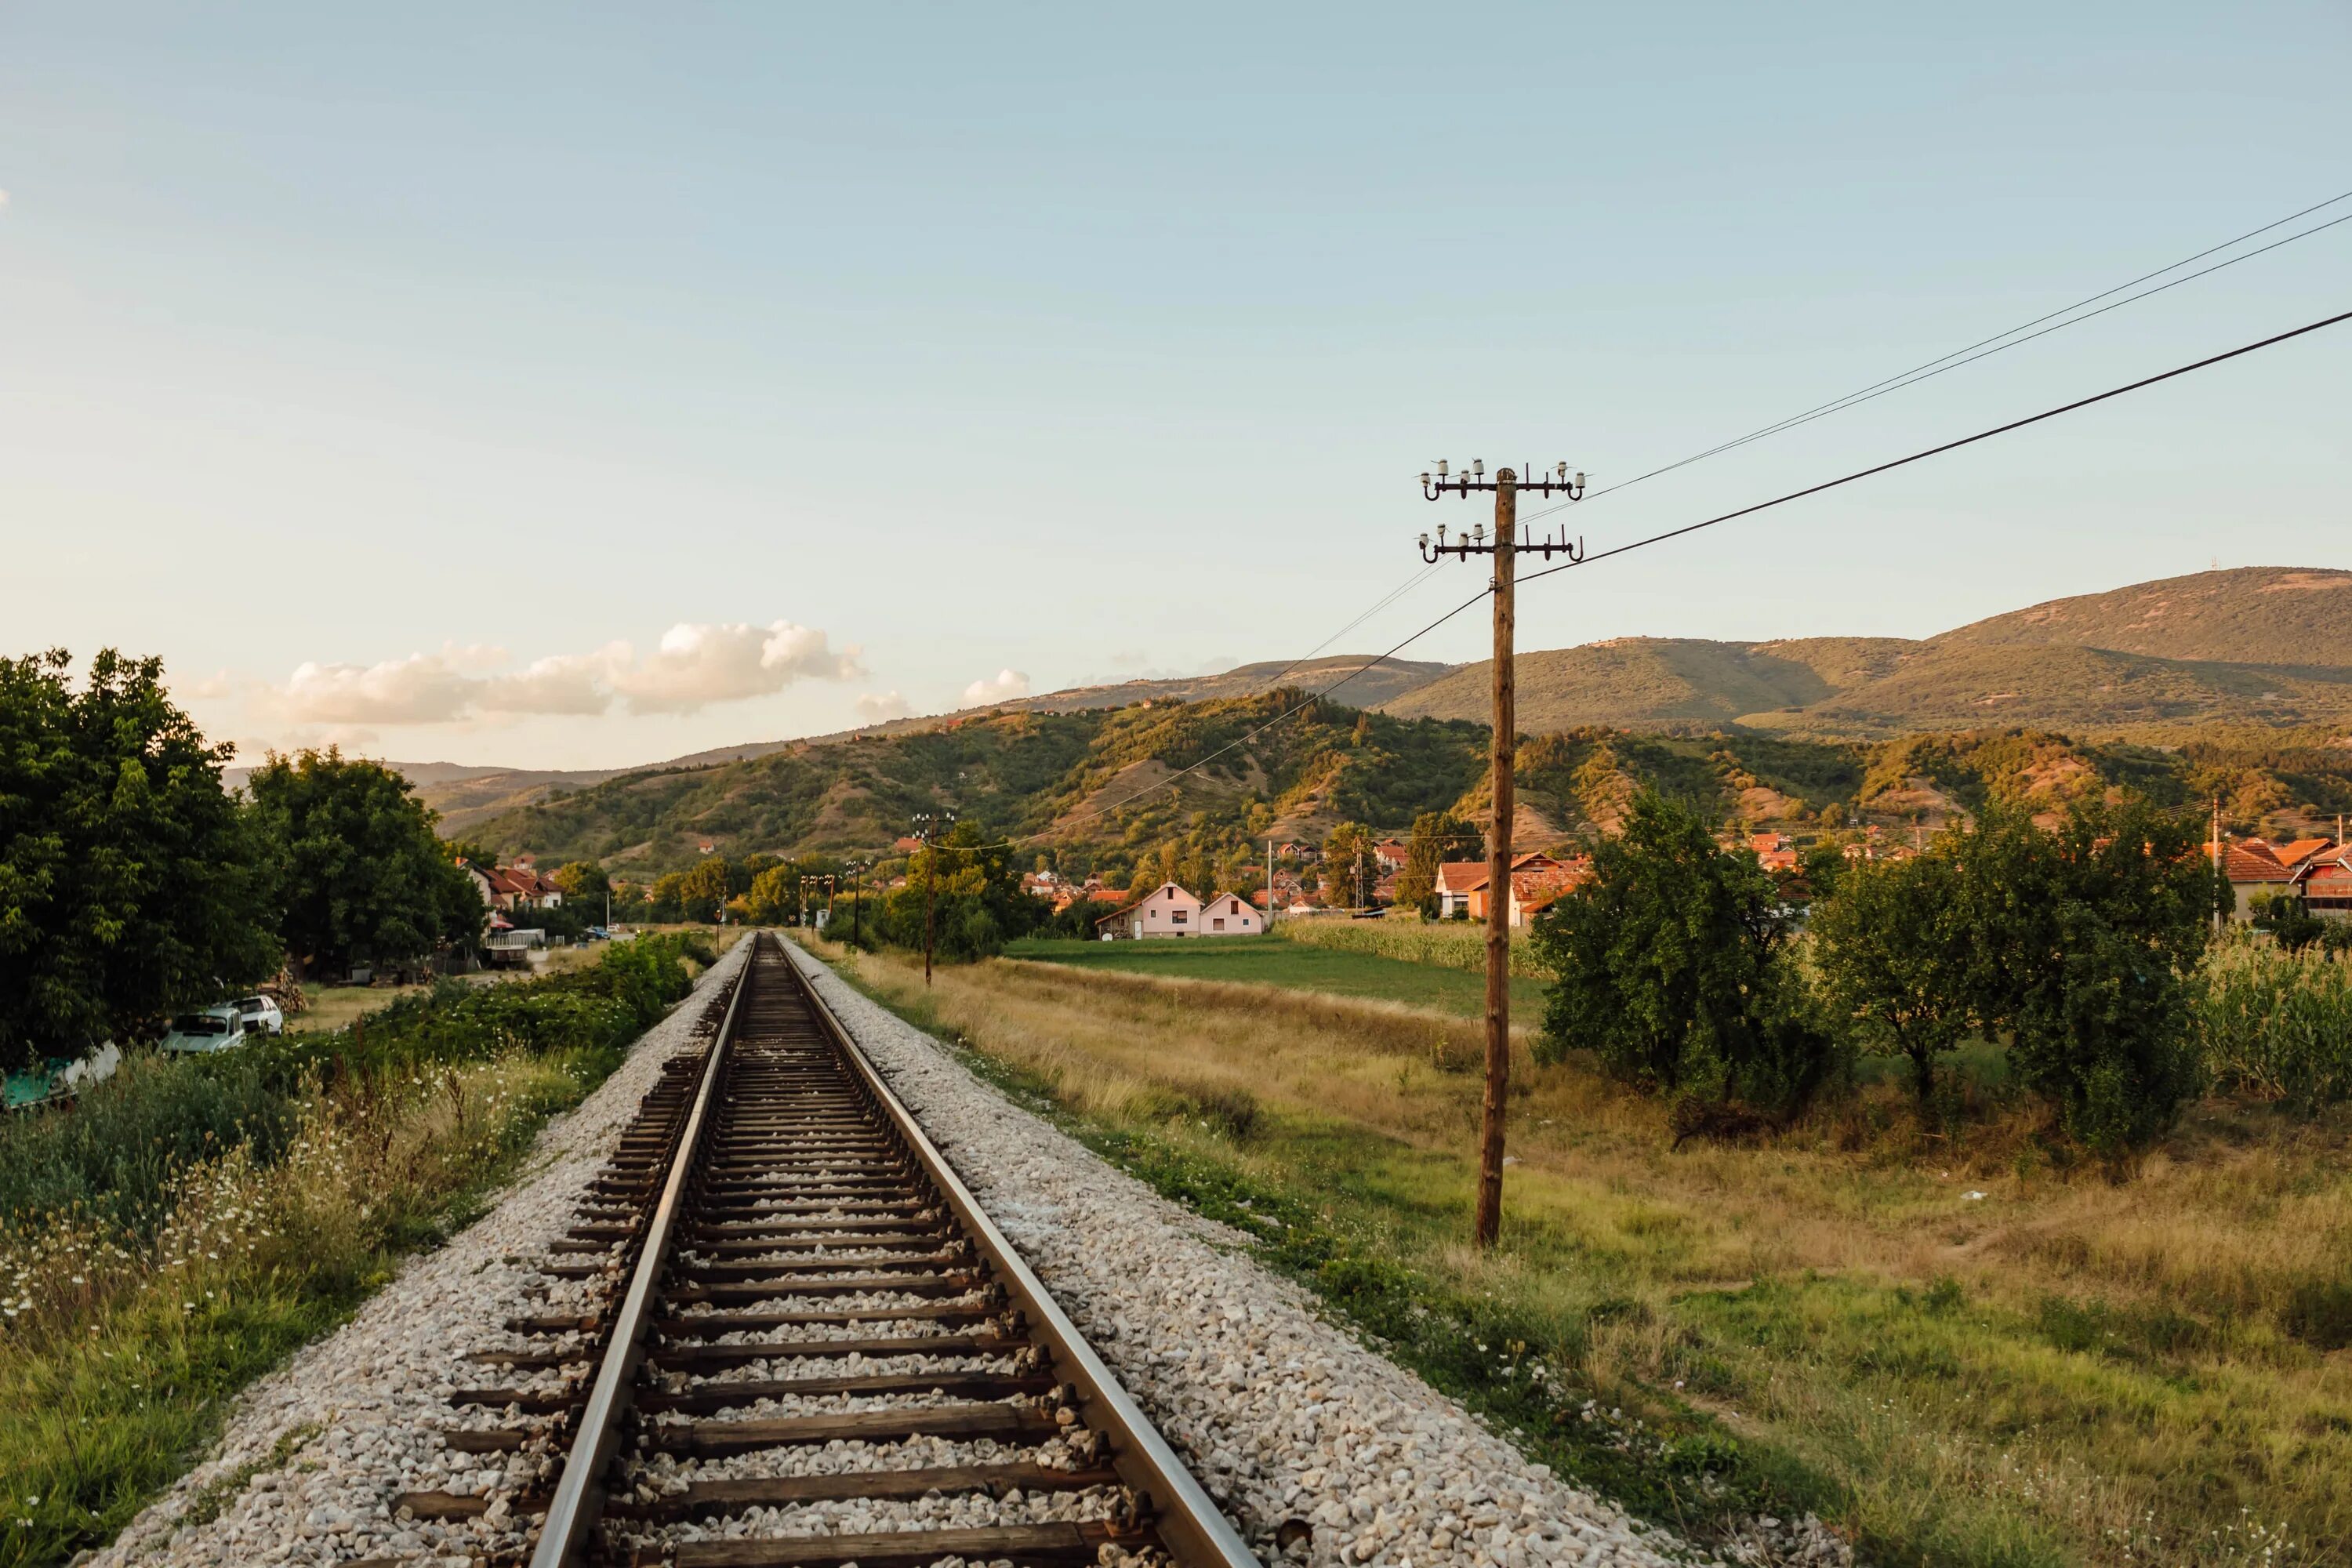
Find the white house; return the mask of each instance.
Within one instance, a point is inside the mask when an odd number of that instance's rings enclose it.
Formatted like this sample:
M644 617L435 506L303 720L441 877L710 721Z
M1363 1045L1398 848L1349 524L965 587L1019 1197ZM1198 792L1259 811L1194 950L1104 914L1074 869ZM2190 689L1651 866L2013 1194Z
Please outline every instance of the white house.
M1097 921L1098 931L1137 939L1179 937L1199 934L1202 928L1201 901L1174 882L1168 882L1126 909Z
M1247 899L1227 892L1219 892L1207 900L1199 918L1202 925L1201 934L1257 934L1264 931L1262 913Z

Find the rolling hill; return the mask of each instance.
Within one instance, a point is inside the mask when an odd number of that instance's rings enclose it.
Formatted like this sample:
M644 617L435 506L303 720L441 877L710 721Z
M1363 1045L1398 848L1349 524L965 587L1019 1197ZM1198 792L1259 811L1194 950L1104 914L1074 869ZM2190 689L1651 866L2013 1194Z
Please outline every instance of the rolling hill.
M1634 637L1519 656L1519 723L1531 735L1598 728L1701 732L1736 731L1831 741L1874 741L1991 725L2161 739L2172 730L2219 723L2287 728L2352 724L2352 571L2270 566L2200 574L2037 605L1921 639L1825 637L1753 642ZM1315 689L1365 663L1360 655L1245 665L1216 675L1076 688L1010 701L987 711L1043 717L1138 710L1143 702L1194 705L1259 698L1276 682ZM393 763L411 776L453 835L506 820L527 807L615 782L617 770L569 772ZM1335 700L1400 719L1483 722L1488 711L1489 667L1395 660L1354 677ZM719 748L628 773L625 791L678 791L692 773L787 754L923 735L979 718L965 715L909 718L849 732Z
M1923 639L1815 638L1759 643L1636 637L1519 656L1519 722L1532 733L1591 724L1665 728L1728 724L1779 732L1867 739L1995 723L2136 733L2214 722L2324 726L2352 722L2352 572L2307 568L2250 568L2200 574L2035 605ZM1381 705L1399 716L1484 718L1490 668L1484 662L1459 668Z

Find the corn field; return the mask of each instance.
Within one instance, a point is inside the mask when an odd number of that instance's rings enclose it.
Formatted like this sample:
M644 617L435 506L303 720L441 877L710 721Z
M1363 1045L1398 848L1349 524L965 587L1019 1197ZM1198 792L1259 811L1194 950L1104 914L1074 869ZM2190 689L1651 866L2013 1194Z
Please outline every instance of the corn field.
M2244 933L2231 933L2209 956L2201 1009L2208 1059L2218 1086L2311 1108L2352 1099L2352 956L2319 952L2285 953Z
M1279 921L1272 928L1275 935L1301 944L1365 953L1405 962L1482 973L1486 963L1486 928L1483 921L1429 921L1390 919L1365 921L1334 918L1306 918ZM1513 934L1509 972L1516 976L1537 979L1553 978L1523 932Z

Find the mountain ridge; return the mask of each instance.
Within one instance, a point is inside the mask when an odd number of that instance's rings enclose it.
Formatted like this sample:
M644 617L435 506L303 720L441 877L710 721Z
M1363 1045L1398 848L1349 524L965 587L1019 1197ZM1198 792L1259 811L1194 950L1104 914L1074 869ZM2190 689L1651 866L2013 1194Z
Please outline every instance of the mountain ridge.
M1665 730L1732 726L1764 732L1864 740L1996 723L2116 733L2218 722L2290 727L2352 722L2352 570L2309 567L2235 567L2046 601L1921 638L1824 636L1745 642L1688 637L1627 637L1518 655L1519 721L1532 734L1593 725ZM714 748L632 768L537 771L448 763L387 763L410 776L452 833L516 808L625 775L709 768L798 749L910 734L993 712L1055 713L1258 696L1276 680L1314 690L1368 663L1370 655L1334 655L1290 663L1264 660L1211 675L1080 686L955 712L908 718L827 734ZM1489 665L1386 659L1348 680L1333 700L1393 717L1485 721L1489 702Z

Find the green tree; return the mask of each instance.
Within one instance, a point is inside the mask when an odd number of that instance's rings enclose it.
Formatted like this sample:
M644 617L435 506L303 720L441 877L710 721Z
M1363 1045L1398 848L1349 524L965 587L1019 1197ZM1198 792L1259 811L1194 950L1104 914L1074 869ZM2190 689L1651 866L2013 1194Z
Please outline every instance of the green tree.
M0 661L0 1069L12 1069L52 1055L76 1055L184 1002L209 1000L272 973L281 962L265 854L248 816L222 787L220 773L234 749L209 743L164 690L161 660L124 658L110 648L98 654L79 692L64 649Z
M1974 1026L1976 957L1957 862L1938 852L1908 860L1842 866L1832 895L1815 903L1810 924L1814 955L1834 1011L1857 1022L1866 1049L1908 1058L1923 1114L1932 1100L1937 1057L1956 1047Z
M1480 851L1478 831L1469 824L1446 813L1428 812L1416 816L1409 837L1407 864L1398 875L1394 902L1400 907L1415 907L1427 918L1434 918L1438 905L1438 868L1446 861L1475 858Z
M1355 908L1370 902L1370 888L1377 878L1377 865L1372 850L1374 839L1370 828L1360 822L1340 823L1326 838L1321 864L1325 901L1334 907Z
M610 879L601 865L592 860L578 860L565 864L555 871L552 879L562 891L566 900L597 903L601 914L601 901L611 889Z
M1005 942L1029 933L1049 914L1045 902L1020 890L1021 871L1008 842L984 835L977 824L961 821L934 846L910 856L906 886L891 891L882 902L877 926L887 942L919 952L925 943L927 912L935 933L935 954L944 962L963 962L995 955Z
M247 782L256 816L272 847L285 946L311 968L338 973L356 961L390 961L425 955L443 943L469 943L478 933L488 912L475 884L434 833L436 815L415 798L408 780L374 762L343 758L333 749L289 756L273 753Z
M1591 1048L1615 1076L1653 1089L1736 1096L1780 1110L1799 1104L1821 1084L1834 1062L1833 1044L1811 1018L1802 989L1783 952L1790 929L1772 881L1751 853L1719 849L1711 825L1690 806L1643 790L1628 803L1622 834L1594 846L1592 876L1538 918L1532 941L1559 978L1549 993L1541 1055L1554 1061L1568 1048Z
M2200 843L2201 825L2135 798L2116 804L2095 799L2074 802L2056 832L2039 828L2022 808L1989 804L1972 827L1948 834L1945 846L1958 862L1976 959L1975 1009L1984 1025L2010 1032L2009 1055L2019 1079L2051 1103L2066 1132L2111 1162L2119 1162L2168 1129L2202 1082L2190 1005L2194 973L2208 937L2211 878Z
M706 856L685 872L674 874L677 880L670 886L668 902L676 912L673 918L693 922L710 923L716 921L719 910L735 891L731 868L723 856ZM656 889L671 882L669 877L658 879Z
M799 907L800 887L799 873L789 864L777 864L765 868L755 878L746 897L749 916L756 924L779 925L788 922Z

